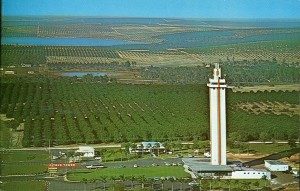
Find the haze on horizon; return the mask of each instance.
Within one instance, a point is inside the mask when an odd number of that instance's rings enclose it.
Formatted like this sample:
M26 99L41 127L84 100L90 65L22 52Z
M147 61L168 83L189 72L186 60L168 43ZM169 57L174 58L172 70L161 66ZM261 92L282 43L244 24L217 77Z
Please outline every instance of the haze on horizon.
M219 18L228 19L232 18L239 19L254 19L267 18L274 19L278 18L283 19L300 19L300 0L213 0L215 1L205 0L200 1L196 0L110 0L61 0L57 1L51 0L2 0L2 16L86 16L109 17L133 17L156 18Z

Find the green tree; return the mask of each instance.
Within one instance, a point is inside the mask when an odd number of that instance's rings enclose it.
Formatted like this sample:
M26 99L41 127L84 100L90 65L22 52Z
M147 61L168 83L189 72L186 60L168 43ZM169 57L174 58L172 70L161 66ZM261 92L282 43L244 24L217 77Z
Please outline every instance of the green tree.
M107 177L105 176L101 176L100 179L103 184L103 190L105 191L106 189Z
M89 181L85 178L83 178L82 181L84 184L84 191L86 191L86 186L88 182Z
M295 148L296 146L296 141L293 139L288 139L288 144L291 148Z
M267 132L263 131L259 134L259 138L261 141L265 141L264 142L268 140L269 136Z
M153 147L155 149L156 149L158 155L159 157L160 146L161 145L157 142L156 142Z
M134 176L130 176L129 178L131 182L131 187L132 191L134 187L134 180L135 182L137 178Z

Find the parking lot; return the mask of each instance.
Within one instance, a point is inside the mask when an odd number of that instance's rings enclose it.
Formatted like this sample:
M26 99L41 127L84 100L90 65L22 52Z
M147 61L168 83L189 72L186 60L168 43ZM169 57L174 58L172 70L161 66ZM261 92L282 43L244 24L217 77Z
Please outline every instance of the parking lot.
M105 167L111 168L130 167L138 166L139 167L157 166L170 165L170 166L173 165L173 166L182 165L183 163L181 159L182 158L169 158L165 159L155 158L151 158L147 159L141 159L126 161L111 162L103 163Z

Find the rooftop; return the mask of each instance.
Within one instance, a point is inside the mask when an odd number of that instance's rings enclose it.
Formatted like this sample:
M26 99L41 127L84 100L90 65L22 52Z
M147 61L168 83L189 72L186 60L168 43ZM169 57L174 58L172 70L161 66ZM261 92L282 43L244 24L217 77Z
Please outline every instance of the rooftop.
M182 160L186 166L187 165L192 171L203 172L231 172L233 171L231 167L226 165L213 165L210 163L210 159L194 158L183 158Z
M89 146L79 146L79 149L74 152L94 152L94 148Z
M252 171L265 172L269 172L267 170L263 169L258 169L243 167L233 167L233 170L236 171Z
M152 148L156 147L157 144L159 144L159 148L164 148L164 145L163 147L162 143L154 141L150 141L148 142L144 142L140 143L142 144L144 148L149 148L147 147Z
M272 165L288 165L278 160L266 160L264 161Z

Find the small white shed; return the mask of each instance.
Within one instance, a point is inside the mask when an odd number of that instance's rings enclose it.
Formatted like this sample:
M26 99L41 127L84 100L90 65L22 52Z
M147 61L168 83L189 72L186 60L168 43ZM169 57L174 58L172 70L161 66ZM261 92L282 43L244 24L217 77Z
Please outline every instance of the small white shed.
M289 166L286 164L278 160L265 160L265 166L268 170L273 171L287 171L289 170Z
M74 152L79 153L81 153L83 157L94 157L95 155L95 151L93 147L87 146L79 146L79 149Z

